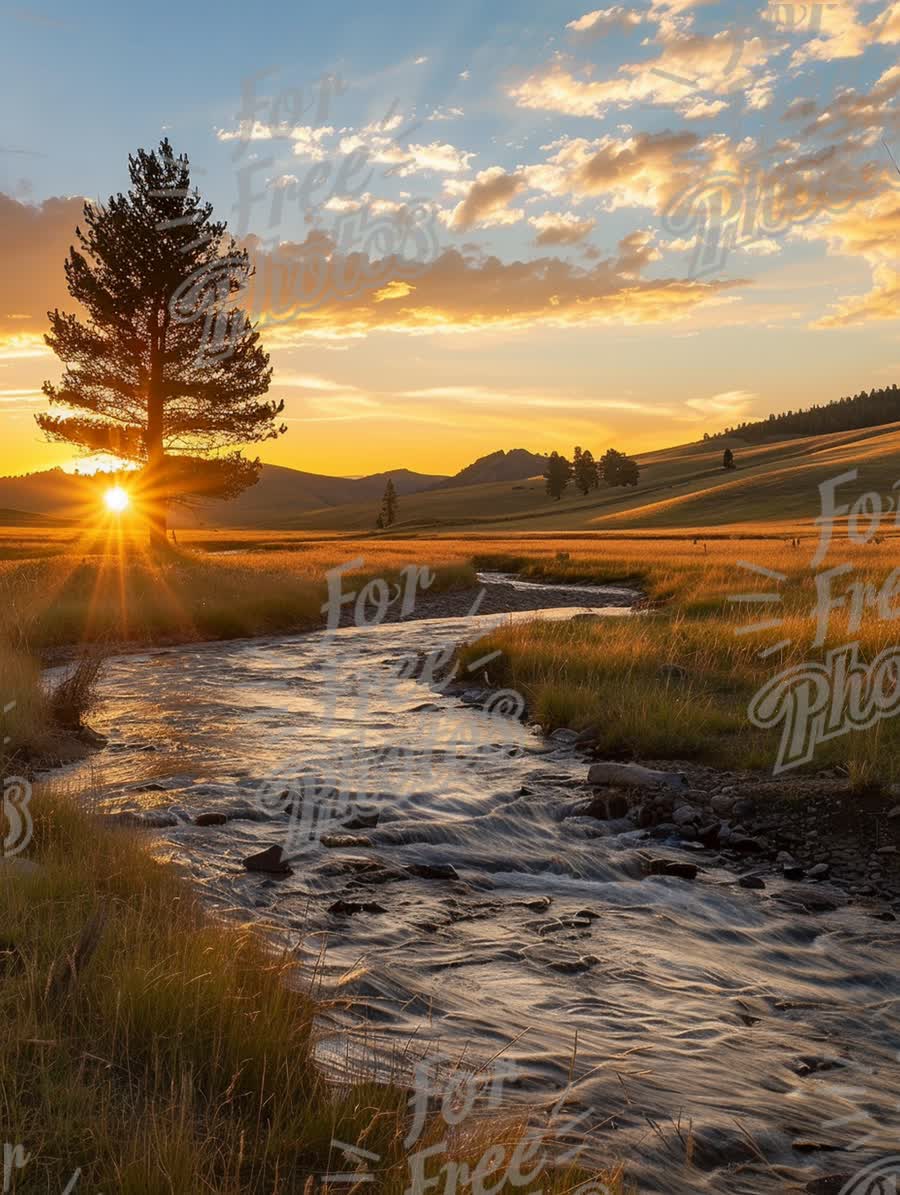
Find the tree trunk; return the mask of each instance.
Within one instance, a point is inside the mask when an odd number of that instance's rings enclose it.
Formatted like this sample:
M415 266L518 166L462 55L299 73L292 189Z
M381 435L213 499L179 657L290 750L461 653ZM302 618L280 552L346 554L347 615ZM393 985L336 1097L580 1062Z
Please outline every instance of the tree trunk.
M152 500L148 507L149 540L151 549L155 554L166 548L167 542L167 515L164 501Z
M158 309L154 315L151 335L149 381L147 401L147 460L145 500L149 530L150 547L153 553L165 548L167 543L167 502L165 468L164 431L163 371L162 360L165 341L165 322L162 329L158 328L159 314Z

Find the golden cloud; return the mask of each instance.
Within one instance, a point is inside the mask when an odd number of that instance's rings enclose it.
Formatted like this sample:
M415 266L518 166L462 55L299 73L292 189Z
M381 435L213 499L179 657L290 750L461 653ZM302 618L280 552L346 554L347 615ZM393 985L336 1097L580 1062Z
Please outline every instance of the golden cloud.
M500 167L493 167L478 174L475 180L465 191L465 196L449 216L449 226L455 231L464 231L485 223L491 217L506 208L511 199L526 186L525 176L518 173L508 173Z
M645 233L623 240L623 258L583 268L554 257L504 263L495 257L473 258L449 248L424 265L395 257L372 261L364 252L343 255L319 236L315 243L283 245L274 253L252 245L256 273L245 303L254 319L259 318L266 343L284 346L305 338L339 338L361 336L377 330L408 333L461 332L493 327L522 328L543 324L561 326L599 322L650 323L677 319L741 283L670 278L646 280L633 276L647 261L656 259Z
M75 238L75 229L83 214L84 199L78 198L52 198L39 205L22 203L7 195L0 194L0 336L5 344L4 356L45 355L40 336L47 326L46 311L57 306L71 305L65 282L64 261Z

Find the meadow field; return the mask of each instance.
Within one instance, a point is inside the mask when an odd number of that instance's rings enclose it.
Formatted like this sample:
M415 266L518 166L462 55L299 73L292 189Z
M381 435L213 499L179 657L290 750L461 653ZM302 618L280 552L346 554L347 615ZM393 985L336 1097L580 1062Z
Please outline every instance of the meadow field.
M38 754L46 738L37 663L76 648L103 651L117 646L184 642L305 631L321 625L326 571L355 561L346 585L383 577L396 582L407 565L427 565L434 573L433 591L473 587L478 569L493 569L556 582L625 583L641 589L647 609L629 619L555 624L536 620L494 633L490 646L503 650L488 679L521 689L541 725L595 729L600 743L618 755L699 760L755 767L772 760L774 733L755 730L747 721L747 703L763 683L784 669L823 657L829 648L857 641L861 660L871 660L891 646L895 635L892 584L897 542L889 532L852 543L844 520L835 524L829 555L812 567L819 536L806 525L790 534L767 523L744 523L704 537L692 529L637 533L390 538L244 532L186 534L165 559L152 559L138 539L8 532L0 545L0 636L5 648L3 705L16 701L7 719L7 754ZM826 745L821 759L847 767L857 779L894 778L898 757L894 719ZM817 574L844 565L825 590Z

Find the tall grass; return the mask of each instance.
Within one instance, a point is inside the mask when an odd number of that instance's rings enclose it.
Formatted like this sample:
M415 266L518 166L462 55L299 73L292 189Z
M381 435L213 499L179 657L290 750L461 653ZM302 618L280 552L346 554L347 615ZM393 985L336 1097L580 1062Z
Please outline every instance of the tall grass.
M302 550L236 550L220 555L178 549L152 560L138 543L114 544L101 551L75 551L70 543L56 556L0 562L0 640L20 639L36 650L90 642L175 642L202 639L222 639L310 629L321 624L327 570L361 559L362 563L346 574L345 588L361 587L377 576L396 584L404 568L419 560L430 565L435 573L431 593L474 583L474 574L468 559L456 554L422 552L423 545L380 544L333 544Z
M664 544L644 540L568 543L562 555L559 544L518 544L515 555L497 551L477 557L477 563L554 581L638 580L651 601L651 610L628 618L593 622L532 622L512 625L462 650L463 664L496 650L502 654L487 668L490 682L519 689L528 698L533 716L549 729L561 726L593 730L601 747L611 754L663 759L695 759L724 766L771 767L777 756L780 729L760 732L747 720L748 703L763 684L790 666L823 660L828 649L856 641L863 663L898 643L897 602L866 606L862 620L854 626L849 605L831 612L822 643L818 643L819 615L815 573L810 563L816 540L811 536L799 546L771 540L726 540L704 543L687 536ZM813 767L842 767L856 784L883 784L900 778L900 719L893 716L866 733L855 732L818 746ZM846 562L852 571L835 586L839 596L855 581L873 593L883 588L897 562L891 543L860 545L837 541L822 569ZM758 603L732 600L737 596L772 594L778 598ZM746 564L780 573L785 581L761 576ZM768 655L761 654L782 641L785 645Z

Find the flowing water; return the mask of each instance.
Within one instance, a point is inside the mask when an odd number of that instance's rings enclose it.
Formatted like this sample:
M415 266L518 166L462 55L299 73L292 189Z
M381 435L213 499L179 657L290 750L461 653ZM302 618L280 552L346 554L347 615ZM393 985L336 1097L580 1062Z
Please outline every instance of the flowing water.
M680 857L677 846L652 842L626 825L570 816L576 798L584 796L587 761L569 745L544 739L515 716L515 697L479 705L405 675L418 653L447 648L501 621L496 616L428 620L291 637L154 650L115 658L106 669L98 728L110 737L109 747L77 772L91 772L109 810L155 811L160 836L216 909L266 923L319 972L326 990L356 995L369 1028L364 1045L374 1058L442 1053L484 1069L499 1054L508 1070L503 1095L548 1105L565 1089L597 1158L622 1160L641 1191L777 1192L803 1188L816 1174L856 1172L873 1159L900 1152L897 930L852 906L806 917L777 903L778 881L759 892L736 888L733 876L707 863L696 882L644 876L639 851ZM245 871L242 859L274 843L292 856L293 875L277 878ZM628 591L593 591L593 605L627 613ZM225 812L226 825L198 827L188 821L201 812ZM309 821L302 810L326 808L336 815L331 823ZM545 616L573 617L572 606Z

